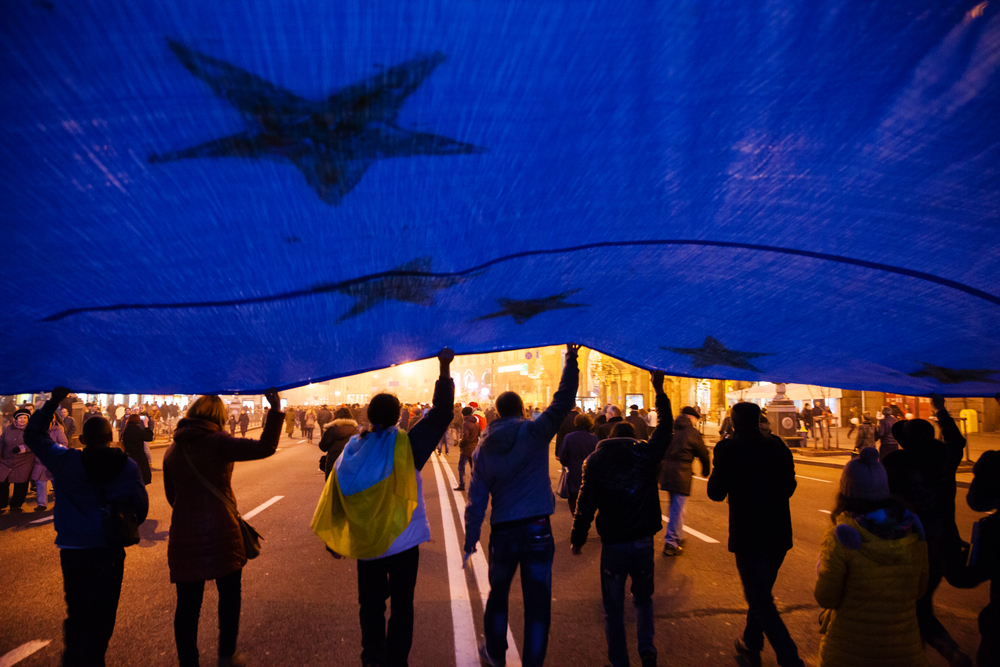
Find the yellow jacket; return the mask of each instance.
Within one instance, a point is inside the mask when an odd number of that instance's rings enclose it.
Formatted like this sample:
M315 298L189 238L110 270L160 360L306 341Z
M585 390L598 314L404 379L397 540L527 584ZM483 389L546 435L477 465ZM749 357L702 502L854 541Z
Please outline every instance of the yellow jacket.
M928 550L917 523L912 532L898 539L882 539L864 528L848 514L838 516L838 525L827 530L823 541L814 596L823 610L818 667L864 667L920 667L928 665L917 622L916 602L926 591L928 580Z

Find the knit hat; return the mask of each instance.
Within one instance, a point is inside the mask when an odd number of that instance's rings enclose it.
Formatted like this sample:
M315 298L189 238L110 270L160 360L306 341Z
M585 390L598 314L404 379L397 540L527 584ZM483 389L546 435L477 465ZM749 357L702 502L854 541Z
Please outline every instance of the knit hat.
M890 496L887 474L879 459L879 453L874 447L866 447L861 450L859 457L847 463L842 472L840 483L840 493L849 498L865 500L880 500Z
M689 406L685 406L687 407L682 408L681 413L683 415L688 415L700 418L700 414L696 408Z
M30 418L31 412L26 409L22 408L15 411L12 416L12 420L16 420L20 415L24 415Z

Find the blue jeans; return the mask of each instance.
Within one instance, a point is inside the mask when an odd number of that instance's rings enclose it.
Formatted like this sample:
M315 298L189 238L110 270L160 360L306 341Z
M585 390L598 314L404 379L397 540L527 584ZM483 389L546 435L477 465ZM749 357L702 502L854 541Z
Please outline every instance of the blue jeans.
M747 620L743 636L743 640L749 650L759 653L763 648L765 634L775 652L778 664L784 667L798 667L803 665L794 642L788 632L773 601L772 589L786 553L783 549L769 551L735 552L736 564L741 579L748 608Z
M551 616L551 573L555 547L548 516L533 522L500 529L492 528L489 547L489 582L491 587L484 616L484 628L487 652L496 659L505 655L507 648L508 600L510 585L519 565L524 607L524 643L522 653L523 667L541 667L545 659Z
M639 654L648 652L657 653L653 641L655 632L652 599L654 588L654 537L650 536L631 542L602 545L601 562L601 577L602 595L605 614L605 629L608 646L608 657L613 667L628 667L630 663L627 649L623 615L624 611L625 583L627 577L631 577L631 592L636 613Z
M458 464L458 486L464 488L465 484L464 480L465 478L465 468L468 464L470 471L470 479L471 477L472 459L464 454L461 454Z
M675 547L680 546L680 542L682 538L683 520L683 516L684 510L688 496L676 493L670 493L669 521L666 529L665 538L665 544Z

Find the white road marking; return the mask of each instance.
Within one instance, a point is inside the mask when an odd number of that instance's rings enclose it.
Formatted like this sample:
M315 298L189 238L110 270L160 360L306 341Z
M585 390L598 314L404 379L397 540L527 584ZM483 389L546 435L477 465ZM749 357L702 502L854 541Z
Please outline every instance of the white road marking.
M830 480L827 480L809 477L800 475L796 475L797 478L807 479L812 481L816 481L826 483L834 483Z
M473 571L480 594L484 612L490 590L488 571L488 565L484 556L482 548L478 548L471 556L470 561L473 567ZM507 638L508 648L506 654L506 666L511 667L521 667L521 660L509 624L507 630ZM457 487L457 481L449 465L441 461L451 488ZM462 508L466 502L461 492L452 490L457 506ZM459 521L463 528L463 538L464 536L464 521ZM471 483L471 470L470 472L470 485ZM464 539L462 543L464 550Z
M244 520L249 520L258 514L283 498L285 496L275 496L261 505L242 515Z
M693 476L694 478L702 481L708 481L708 479L703 477L697 476Z
M40 524L55 520L54 519L54 515L50 515L30 522L32 524Z
M689 527L685 525L683 528L684 531L708 543L714 544L718 544L719 541ZM667 524L669 523L669 519L666 515L661 515L663 522Z
M827 514L831 514L831 511L827 510L820 509L819 512Z
M470 597L462 564L462 557L454 522L452 509L444 479L438 467L432 465L435 474L440 502L446 555L446 562L451 602L451 613L453 623L456 667L479 667L480 663L475 628L473 622Z
M33 640L20 646L0 657L0 667L11 667L17 663L33 654L51 643L52 640Z

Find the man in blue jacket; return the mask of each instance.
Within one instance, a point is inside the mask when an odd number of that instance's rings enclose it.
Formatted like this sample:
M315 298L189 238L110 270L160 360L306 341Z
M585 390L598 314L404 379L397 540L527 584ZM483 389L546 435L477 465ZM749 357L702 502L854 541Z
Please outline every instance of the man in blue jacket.
M124 570L125 549L120 546L109 546L104 535L101 494L107 500L126 504L134 510L139 523L145 520L148 510L148 497L136 463L120 449L108 447L112 440L112 425L102 417L92 417L84 424L80 439L84 446L84 450L68 449L51 441L48 430L59 402L69 395L69 389L57 387L43 407L32 415L25 429L24 442L52 474L59 499L56 504L54 523L64 582L67 616L64 626L63 667L105 665L104 656L114 629Z
M533 421L525 418L523 402L515 392L505 392L496 398L496 408L500 418L491 424L485 437L473 457L474 462L465 515L465 561L476 550L487 505L492 497L489 573L490 590L484 617L485 642L479 645L480 658L488 665L505 665L509 587L520 562L525 624L522 664L526 667L536 667L544 664L550 623L551 599L551 567L555 549L549 518L556 508L549 475L549 444L574 404L579 380L578 345L568 344L560 385L549 408Z

